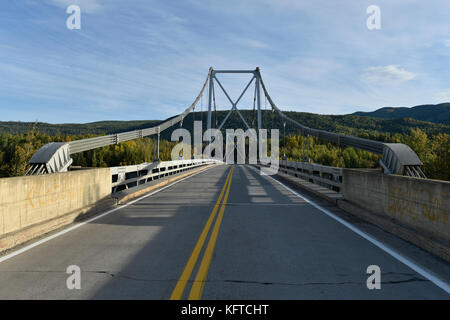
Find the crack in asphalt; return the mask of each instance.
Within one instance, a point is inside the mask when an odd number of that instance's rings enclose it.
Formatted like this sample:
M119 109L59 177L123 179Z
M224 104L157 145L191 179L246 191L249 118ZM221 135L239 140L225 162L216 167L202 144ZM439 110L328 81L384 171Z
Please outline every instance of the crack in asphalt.
M263 281L242 280L232 279L219 279L217 280L206 280L200 282L209 283L225 283L248 284L252 284L268 286L272 285L289 286L301 286L324 285L358 285L365 284L365 282L352 281L322 282L285 282ZM104 274L113 278L119 278L136 281L151 282L175 282L179 279L151 279L135 277L119 273L103 270L86 270L81 272L84 273ZM390 272L386 272L381 275L396 275L411 276L407 279L397 280L381 281L381 284L396 284L416 282L428 282L429 280L417 277L410 273ZM8 272L27 273L66 273L59 271L46 271L38 270L36 271L10 271ZM194 283L194 280L188 280L187 283ZM338 276L347 276L344 274L338 274Z
M348 281L336 282L313 282L295 283L273 282L246 281L244 280L222 280L222 282L240 283L247 284L273 285L296 286L320 285L337 285L356 284L360 285L365 283L363 282ZM426 282L429 280L418 278L419 277L408 278L410 279L401 280L381 281L381 284L393 284L413 282Z
M270 285L295 286L322 285L331 285L364 284L364 282L351 281L333 282L306 282L300 283L278 282L258 281L240 280L224 279L222 280L211 280L199 281L206 283L232 283L247 284ZM178 280L176 279L151 279L139 278L125 275L121 274L116 274L106 271L86 271L88 272L106 274L112 277L122 278L136 281L157 282L173 282ZM412 277L408 279L398 280L381 281L381 284L395 284L415 282L428 282L428 280L417 277ZM402 273L389 272L385 274L395 274L410 275L412 274ZM193 283L197 281L192 280L188 280L188 283Z

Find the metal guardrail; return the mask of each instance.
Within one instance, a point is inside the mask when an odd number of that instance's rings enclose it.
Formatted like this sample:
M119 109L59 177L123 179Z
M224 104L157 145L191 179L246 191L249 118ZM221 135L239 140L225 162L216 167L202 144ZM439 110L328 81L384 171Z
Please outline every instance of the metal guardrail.
M112 193L135 187L161 178L210 164L217 164L222 163L222 161L211 159L193 159L189 160L180 160L148 163L144 163L137 165L114 167L110 167L112 178Z
M280 160L279 167L279 171L291 175L298 177L313 183L330 189L339 192L342 185L342 177L343 169L341 168L321 165L312 163L304 162L297 162L284 160Z

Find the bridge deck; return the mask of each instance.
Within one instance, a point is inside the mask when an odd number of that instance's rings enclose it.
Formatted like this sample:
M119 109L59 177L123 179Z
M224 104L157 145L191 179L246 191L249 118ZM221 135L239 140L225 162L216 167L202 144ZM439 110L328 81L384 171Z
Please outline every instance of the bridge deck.
M217 225L217 238L210 261L203 254L211 236L205 239L202 250L189 279L194 280L201 263L206 267L207 275L201 299L301 299L392 298L399 299L422 298L450 298L443 290L365 239L328 216L269 177L259 175L258 171L248 166L235 166L222 222ZM107 299L111 298L156 299L169 299L175 288L222 190L226 199L225 179L232 166L218 166L189 178L168 188L51 240L0 263L0 299L22 298L41 299ZM66 286L66 267L77 264L82 270L80 290L68 290ZM366 268L370 265L378 265L381 269L381 290L368 290ZM193 282L189 281L182 293L182 298L188 298ZM378 237L391 237L380 230L372 229ZM403 243L404 250L410 245ZM212 221L212 231L216 221Z

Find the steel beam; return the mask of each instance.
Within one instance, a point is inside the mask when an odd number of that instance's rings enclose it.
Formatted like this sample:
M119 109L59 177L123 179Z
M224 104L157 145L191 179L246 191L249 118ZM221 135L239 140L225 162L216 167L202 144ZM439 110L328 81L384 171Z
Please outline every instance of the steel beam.
M214 70L214 73L250 73L255 74L256 70Z

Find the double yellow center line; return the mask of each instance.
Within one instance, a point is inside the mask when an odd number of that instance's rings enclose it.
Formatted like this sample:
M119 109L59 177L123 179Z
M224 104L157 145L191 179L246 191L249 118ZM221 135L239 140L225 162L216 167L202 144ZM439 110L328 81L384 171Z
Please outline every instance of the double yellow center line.
M220 210L211 234L201 262L194 280L188 299L193 300L199 300L201 297L212 257L227 201L229 194L234 167L233 165L228 174L225 183L210 215L202 231L190 257L170 297L171 300L178 300L182 298L185 289L190 278L206 239L219 207L220 207ZM223 197L223 202L221 203Z

